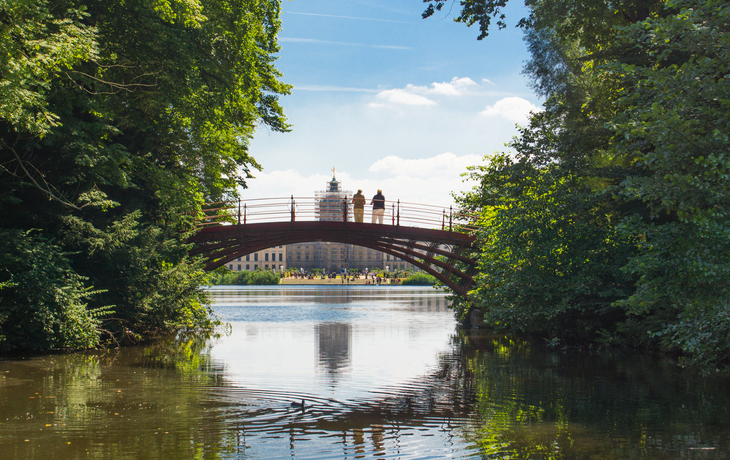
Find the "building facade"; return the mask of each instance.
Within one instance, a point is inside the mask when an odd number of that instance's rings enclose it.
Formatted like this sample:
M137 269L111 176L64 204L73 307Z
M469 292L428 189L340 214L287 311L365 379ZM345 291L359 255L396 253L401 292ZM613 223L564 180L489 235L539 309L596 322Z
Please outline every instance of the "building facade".
M288 268L286 258L286 246L282 245L255 252L238 258L232 261L227 264L228 269L232 271L253 271L258 269L265 270L270 270L283 271Z

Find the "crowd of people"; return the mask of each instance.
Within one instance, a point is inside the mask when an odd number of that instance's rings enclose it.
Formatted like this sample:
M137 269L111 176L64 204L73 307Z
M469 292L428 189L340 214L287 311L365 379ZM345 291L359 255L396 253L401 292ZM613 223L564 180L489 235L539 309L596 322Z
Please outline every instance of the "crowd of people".
M316 270L317 271L297 272L295 271L286 273L286 277L297 279L306 279L311 280L319 278L323 280L328 279L333 280L340 279L343 284L365 278L365 285L395 284L400 283L401 279L398 273L394 272L388 273L381 273L361 271L355 273L351 272L347 274L326 273Z

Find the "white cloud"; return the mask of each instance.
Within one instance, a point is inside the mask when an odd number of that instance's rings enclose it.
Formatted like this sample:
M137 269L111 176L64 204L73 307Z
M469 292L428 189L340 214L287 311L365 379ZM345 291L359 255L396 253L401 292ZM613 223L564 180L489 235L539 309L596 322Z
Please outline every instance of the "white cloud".
M523 98L517 97L507 97L497 101L493 106L488 106L479 114L491 117L498 117L517 122L522 121L526 121L529 112L539 112L541 109Z
M387 200L398 200L402 202L431 204L448 207L453 201L451 192L465 191L472 187L472 183L462 181L461 174L465 172L467 166L483 163L479 155L457 156L449 152L429 158L415 159L406 159L395 156L389 156L376 161L368 169L368 173L353 174L349 171L337 171L336 177L342 184L344 190L355 191L360 187L368 198L375 194L377 189L382 189ZM302 197L301 210L306 207L306 197L313 197L316 191L324 190L332 175L325 174L304 175L292 169L256 173L256 178L248 181L249 188L242 193L243 199L279 197L286 201L287 196Z
M478 155L466 155L458 157L450 151L430 158L418 159L406 159L395 156L388 156L375 162L369 169L370 172L393 176L412 176L422 178L432 177L441 179L445 176L454 177L458 177L461 173L465 172L466 167L474 164L481 163L481 157Z
M412 89L407 87L406 89L398 89L386 90L379 92L376 96L376 100L383 102L373 102L369 104L372 107L377 107L387 105L400 105L423 106L436 105L436 102L418 94L415 94Z
M471 78L465 77L463 78L455 77L449 82L433 82L430 87L426 86L417 86L409 83L405 88L399 89L390 89L379 92L375 97L378 102L371 102L370 107L378 107L398 105L436 105L438 103L428 98L423 94L431 94L443 96L459 96L467 92L470 86L479 86Z
M454 95L454 96L463 94L471 86L478 86L474 81L467 77L462 78L454 77L449 83L445 82L440 83L436 82L432 83L428 93L448 95Z
M376 101L369 104L372 107L377 107L401 105L411 105L415 106L424 105L437 105L437 102L427 97L426 95L443 96L459 96L465 94L470 91L470 87L478 87L480 86L468 77L455 77L449 82L434 82L429 86L420 86L409 84L404 88L400 89L393 89L380 91L376 96Z

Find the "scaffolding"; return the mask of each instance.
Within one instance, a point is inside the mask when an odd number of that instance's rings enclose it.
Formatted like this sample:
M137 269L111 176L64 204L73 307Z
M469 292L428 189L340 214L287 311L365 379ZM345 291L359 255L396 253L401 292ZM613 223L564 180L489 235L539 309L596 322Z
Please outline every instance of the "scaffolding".
M327 190L315 192L315 202L316 218L321 221L343 221L343 217L351 214L351 209L350 202L352 198L352 191L343 191L341 188L341 183L333 176L332 180L327 183Z

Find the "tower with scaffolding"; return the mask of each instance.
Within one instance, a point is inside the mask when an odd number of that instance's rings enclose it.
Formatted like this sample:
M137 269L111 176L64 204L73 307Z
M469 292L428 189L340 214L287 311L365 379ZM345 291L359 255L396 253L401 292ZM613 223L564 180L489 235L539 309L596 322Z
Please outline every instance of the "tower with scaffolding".
M349 204L352 198L352 191L342 191L340 182L336 180L335 171L333 167L333 177L327 184L326 190L315 192L315 210L317 219L321 221L343 221L343 217L351 212Z

